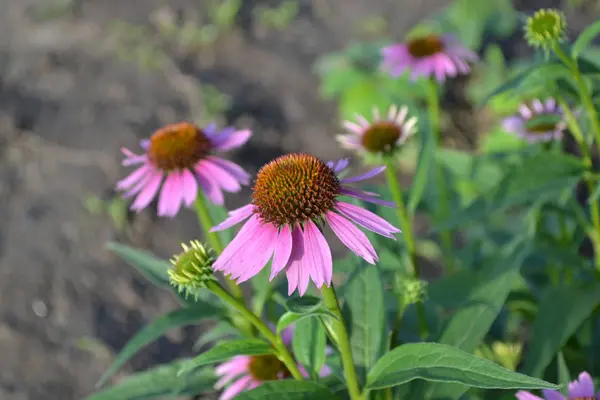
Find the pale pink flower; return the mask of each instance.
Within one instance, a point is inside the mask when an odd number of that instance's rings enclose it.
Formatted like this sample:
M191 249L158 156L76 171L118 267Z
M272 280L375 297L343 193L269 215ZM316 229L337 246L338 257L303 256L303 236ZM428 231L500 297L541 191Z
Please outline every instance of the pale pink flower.
M381 116L377 108L373 108L373 121L369 122L363 115L356 115L356 122L352 121L344 121L343 125L349 133L337 135L337 140L344 148L362 153L366 152L375 154L390 153L397 149L410 137L416 132L417 117L412 117L407 119L408 112L408 108L404 106L400 108L394 105L389 108L387 116Z
M172 217L176 215L182 205L191 206L197 197L200 189L215 204L224 204L223 191L236 192L249 183L249 175L237 164L212 155L213 152L224 152L238 147L247 142L251 135L250 129L237 131L231 127L218 131L213 123L202 129L190 123L184 122L164 127L157 131L147 140L140 141L144 154L138 155L125 148L121 149L126 157L122 164L126 166L138 165L138 168L125 178L117 183L116 190L125 191L124 197L128 198L137 195L131 207L132 210L139 211L147 207L158 193L158 215Z
M330 248L321 231L323 224L328 224L344 245L371 264L375 264L378 257L372 245L363 232L355 226L352 222L383 236L394 239L394 234L400 231L382 218L367 210L355 205L340 201L338 197L344 195L391 207L395 204L375 198L379 195L353 188L347 185L368 179L382 172L386 167L379 167L359 176L341 179L337 176L349 165L347 160L326 163L309 154L289 154L280 157L265 165L259 172L254 186L252 203L230 212L228 218L211 230L216 231L227 229L249 218L236 236L214 263L213 268L223 272L239 282L244 282L259 273L273 256L270 280L282 271L286 272L289 295L297 288L301 296L305 293L311 279L319 289L324 285L330 286L332 275L332 258Z
M530 105L524 104L520 105L518 113L503 120L502 123L504 130L521 138L531 143L540 142L546 142L561 139L563 132L566 128L566 122L563 117L562 111L553 98L549 98L543 103L538 99L533 100Z
M221 364L216 369L216 373L220 378L214 387L219 390L225 388L218 400L228 400L232 399L243 391L251 390L258 387L264 382L274 380L280 380L289 378L290 374L284 364L274 355L266 355L250 356L243 355L233 357L231 360ZM287 328L282 333L282 339L285 345L289 346L291 342L293 332L293 328ZM328 366L324 365L319 372L319 376L324 377L329 375L332 372ZM308 372L298 363L298 367L303 376L308 378Z
M590 374L586 372L582 372L579 376L578 379L569 383L568 392L569 393L568 398L556 391L552 390L542 390L543 398L537 396L527 391L518 391L515 397L519 400L595 400L600 399L600 391L597 395L594 388L594 383Z
M454 77L460 74L465 75L471 71L468 62L476 62L478 58L476 54L459 43L457 39L450 35L438 36L430 33L430 35L414 38L404 43L394 44L383 48L381 52L383 57L382 64L382 69L395 78L408 71L412 80L422 77L433 77L440 83L444 82L447 77Z

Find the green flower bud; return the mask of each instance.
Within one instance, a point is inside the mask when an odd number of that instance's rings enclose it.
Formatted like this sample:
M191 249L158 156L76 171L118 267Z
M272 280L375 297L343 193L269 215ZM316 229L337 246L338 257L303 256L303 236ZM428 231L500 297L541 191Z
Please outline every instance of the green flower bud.
M531 46L542 48L547 51L555 44L563 41L566 37L566 30L567 24L565 16L561 11L554 9L540 9L527 19L525 27L525 38Z
M215 280L212 267L216 257L212 249L206 249L199 241L191 241L189 245L182 244L183 252L174 256L171 260L173 268L168 271L171 284L178 289L179 292L185 292L186 296L192 293L194 296L197 289L206 287L206 283L210 281Z

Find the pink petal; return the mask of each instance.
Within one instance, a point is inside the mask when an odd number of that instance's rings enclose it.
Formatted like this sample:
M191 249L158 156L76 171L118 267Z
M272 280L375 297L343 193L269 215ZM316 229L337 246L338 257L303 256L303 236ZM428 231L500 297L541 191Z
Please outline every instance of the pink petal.
M309 269L311 277L317 288L321 288L323 284L330 285L332 277L332 258L330 248L324 236L312 221L309 220L304 223L304 249L305 253L304 260L304 267Z
M349 121L344 121L342 124L345 129L355 134L360 135L362 134L363 128L359 125L357 123Z
M373 169L363 174L351 178L347 178L340 181L343 183L353 183L369 179L379 174L385 170L387 166L381 166Z
M306 292L310 279L310 271L304 264L305 251L304 246L304 236L302 230L299 225L293 227L292 236L292 250L286 272L288 283L288 295L291 295L297 287L301 297Z
M279 233L278 241L274 251L274 255L271 268L270 280L272 281L278 273L282 271L285 267L289 261L292 249L292 236L291 231L288 224L281 226Z
M246 251L249 243L255 240L255 236L261 228L262 224L257 215L253 215L243 226L234 239L230 242L217 259L213 265L213 270L222 270L226 275L229 274L237 273L237 268L236 258ZM241 271L240 274L244 272L245 271Z
M210 161L206 160L201 160L195 168L199 169L200 167L205 175L211 176L213 182L214 182L226 191L231 192L238 192L241 188L240 184L237 179L228 172Z
M347 219L332 212L329 212L324 215L327 221L336 235L344 245L346 245L349 249L369 263L374 264L379 259L372 245L364 233L362 232L349 221Z
M252 134L251 130L240 130L228 135L228 137L221 139L217 136L214 141L215 149L219 151L227 151L241 146L248 141Z
M200 186L203 190L207 197L212 202L217 205L223 205L224 199L222 191L219 185L207 174L200 168L195 168L195 172Z
M577 380L569 383L569 396L573 398L584 397L593 397L595 393L593 381L589 373L585 372L581 372Z
M121 163L124 166L129 166L136 165L149 162L148 161L147 155L143 154L145 155L134 155L123 160Z
M215 369L215 373L220 376L226 374L243 369L247 369L250 361L251 361L251 356L241 355L239 356L235 356L230 360L221 364Z
M116 189L119 190L125 190L130 188L137 183L142 180L146 175L152 171L152 167L149 165L144 165L135 170L125 178L117 182Z
M245 252L242 253L235 259L239 269L244 271L240 274L232 274L233 278L237 279L237 283L242 283L255 276L265 267L272 255L277 244L278 232L278 228L273 224L267 223L262 225L260 229L249 245Z
M236 178L241 184L246 185L250 182L250 175L242 168L238 165L232 162L218 157L212 156L208 156L206 159L219 166L228 172Z
M153 177L158 173L160 176L160 172L151 171L147 174L138 182L135 185L122 195L122 197L126 199L131 197L135 195L148 185L149 182L152 181Z
M254 207L251 203L247 205L232 211L228 212L228 218L219 224L211 228L210 232L222 231L231 227L243 221L248 218L252 215L254 211Z
M168 174L159 196L158 209L158 215L163 216L172 217L176 215L181 205L183 198L183 188L181 174L177 171L173 171Z
M539 397L534 395L529 392L525 391L518 391L515 396L519 400L544 400Z
M219 398L219 400L230 400L245 390L249 384L253 381L252 377L249 375L241 378L232 384L223 392Z
M196 198L198 193L198 186L196 178L192 173L192 172L187 169L182 171L183 198L183 201L188 207L192 205Z
M546 400L566 400L565 396L564 396L560 393L556 391L552 390L543 389L542 392L543 395Z
M368 202L381 205L383 206L395 208L397 205L396 203L389 201L382 200L371 197L368 193L363 191L347 187L342 186L339 193Z
M152 200L155 196L159 189L163 177L161 173L156 172L149 183L141 191L132 205L131 209L139 211L146 207Z
M352 221L367 229L376 233L382 236L390 238L395 240L393 233L397 233L401 231L386 221L384 219L369 211L360 207L348 203L340 202L336 202L336 209L343 215Z
M295 329L295 325L293 324L291 325L290 325L281 332L281 338L283 342L288 347L291 343L293 338L293 334Z

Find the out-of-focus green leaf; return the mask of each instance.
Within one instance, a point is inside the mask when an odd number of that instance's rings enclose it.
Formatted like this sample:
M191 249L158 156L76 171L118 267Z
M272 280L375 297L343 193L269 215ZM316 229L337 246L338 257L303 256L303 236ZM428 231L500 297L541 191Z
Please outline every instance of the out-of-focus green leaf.
M202 366L205 365L224 361L238 355L258 355L273 354L274 350L270 344L262 340L253 338L228 341L220 343L203 353L181 365L181 373L183 374Z
M135 268L150 281L157 286L170 288L168 271L171 266L168 262L157 258L155 256L148 252L140 250L124 245L118 244L110 241L106 246L108 250L112 251L129 264Z
M296 322L292 342L292 348L296 358L305 368L313 379L317 378L319 373L325 362L325 358L326 336L324 327L316 317L302 319Z
M283 400L335 400L336 398L326 387L311 381L280 380L278 381L271 381L265 382L258 388L240 393L235 400L270 400L274 399Z
M584 51L591 41L597 37L600 33L600 21L597 21L592 24L586 27L581 33L573 44L571 54L574 59L577 59L582 52Z

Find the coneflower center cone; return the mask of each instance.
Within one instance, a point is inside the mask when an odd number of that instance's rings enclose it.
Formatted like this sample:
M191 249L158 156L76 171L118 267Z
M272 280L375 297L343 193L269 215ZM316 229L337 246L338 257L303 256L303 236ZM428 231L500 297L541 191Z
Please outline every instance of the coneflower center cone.
M248 368L252 377L260 381L278 380L280 377L284 378L291 375L283 363L274 355L261 355L259 356L252 356Z
M444 44L440 37L432 34L426 36L415 38L411 40L407 43L408 51L413 57L420 58L431 56L440 52L444 50Z
M361 140L362 145L369 151L377 153L390 151L402 134L400 127L390 122L379 122L371 125L364 133Z
M167 126L157 131L151 136L149 147L147 151L150 162L158 168L165 171L177 170L193 168L196 163L208 155L211 149L211 142L203 132L203 131L193 124L185 122Z
M287 154L276 159L265 165L258 173L253 190L252 198L255 211L264 222L274 224L278 226L303 222L309 220L315 220L334 207L336 197L340 194L341 185L334 171L321 160L309 154Z

